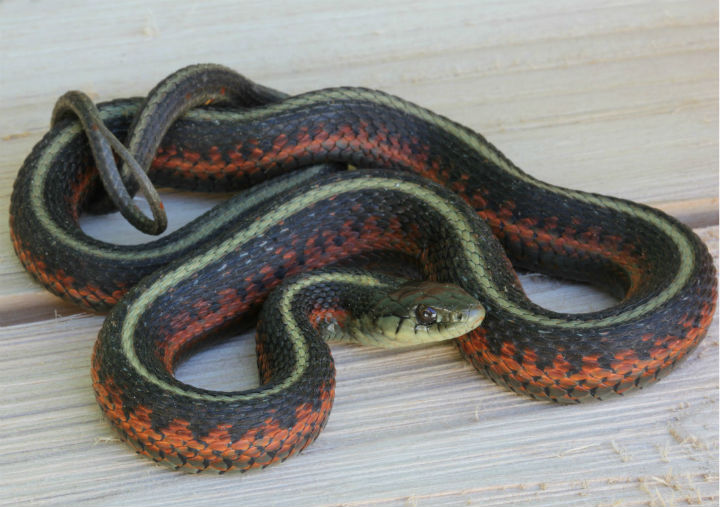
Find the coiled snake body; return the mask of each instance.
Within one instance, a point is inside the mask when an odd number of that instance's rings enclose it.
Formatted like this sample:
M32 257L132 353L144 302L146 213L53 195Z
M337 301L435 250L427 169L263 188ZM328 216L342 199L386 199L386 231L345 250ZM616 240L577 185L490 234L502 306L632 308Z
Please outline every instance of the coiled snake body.
M496 382L534 398L569 403L624 393L664 376L702 340L715 312L716 276L708 249L690 229L660 211L628 201L561 188L536 180L519 169L479 134L425 109L379 91L351 88L330 89L289 97L249 82L218 66L195 66L175 73L157 87L141 110L142 99L117 100L100 106L102 121L121 139L129 130L147 132L147 110L164 112L166 96L187 97L216 83L211 106L190 110L173 123L170 113L154 133L160 148L131 148L141 165L152 164L149 173L155 184L207 190L234 190L254 186L175 232L140 246L111 245L86 236L76 222L84 206L102 202L95 165L79 122L62 116L24 162L13 189L10 221L14 247L25 268L50 291L91 309L112 309L94 348L92 375L98 402L110 421L139 452L177 468L193 471L259 468L287 458L312 441L324 426L333 400L334 368L318 329L344 325L355 311L371 306L367 290L388 286L394 292L402 282L389 275L369 275L354 268L313 269L379 252L392 252L417 265L425 278L455 285L482 303L486 314L483 324L456 341L464 356ZM257 345L261 387L244 392L214 392L187 385L172 377L175 363L192 345L222 327L257 311L272 289L286 279L260 317ZM621 299L616 306L589 314L563 314L540 308L526 298L511 266L600 285ZM371 169L339 171L337 165L309 167L323 162ZM393 314L398 333L406 317ZM236 105L219 104L225 95Z

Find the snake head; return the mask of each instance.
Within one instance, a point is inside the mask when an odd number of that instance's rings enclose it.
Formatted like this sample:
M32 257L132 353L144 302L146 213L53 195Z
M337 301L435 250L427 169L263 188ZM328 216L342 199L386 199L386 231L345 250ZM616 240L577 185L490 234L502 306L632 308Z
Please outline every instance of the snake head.
M411 281L390 292L375 305L373 322L375 329L375 345L383 347L401 347L446 340L459 337L473 330L481 324L485 315L485 310L481 303L459 286L453 284L424 281Z

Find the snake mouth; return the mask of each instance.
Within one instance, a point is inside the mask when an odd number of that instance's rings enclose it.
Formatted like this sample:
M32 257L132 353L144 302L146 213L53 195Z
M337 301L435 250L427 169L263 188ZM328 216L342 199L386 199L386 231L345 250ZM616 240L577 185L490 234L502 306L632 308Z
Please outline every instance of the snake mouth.
M485 317L486 313L485 308L481 305L476 306L478 307L470 308L464 312L464 319L468 324L468 326L472 326L472 329L481 325Z
M461 314L462 315L461 320L465 324L466 332L470 332L481 325L486 315L486 310L482 305L478 304L477 306L468 308L462 311Z

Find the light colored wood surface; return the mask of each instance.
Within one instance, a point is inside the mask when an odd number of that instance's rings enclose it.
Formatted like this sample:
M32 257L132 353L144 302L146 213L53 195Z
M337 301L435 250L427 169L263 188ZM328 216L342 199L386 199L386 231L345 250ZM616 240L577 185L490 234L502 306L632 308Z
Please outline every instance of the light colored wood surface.
M191 62L212 61L227 64L260 82L292 93L339 84L384 88L477 129L534 176L563 185L630 198L661 207L695 227L717 255L718 115L717 3L710 1L597 1L365 2L342 5L338 2L128 2L121 4L4 0L0 6L0 340L0 504L288 505L718 505L718 322L696 352L669 378L639 393L609 402L569 407L530 402L490 383L462 360L452 344L393 352L334 346L338 374L336 401L328 426L315 444L285 464L246 476L188 476L171 473L135 455L114 438L94 402L88 374L90 351L103 317L82 313L44 292L21 270L9 243L7 213L12 181L25 156L46 130L54 99L68 89L81 88L98 100L143 94L167 73ZM234 337L197 355L179 369L182 380L213 388L244 388L255 382L252 338ZM522 281L536 302L557 309L583 312L609 303L605 297L585 288L528 275ZM174 194L168 198L174 228L208 207L213 201ZM85 220L85 229L100 238L134 240L117 217Z

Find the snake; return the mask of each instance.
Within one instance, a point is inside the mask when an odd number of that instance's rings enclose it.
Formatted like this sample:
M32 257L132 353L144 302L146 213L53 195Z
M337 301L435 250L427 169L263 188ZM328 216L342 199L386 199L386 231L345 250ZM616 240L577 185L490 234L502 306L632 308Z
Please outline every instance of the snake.
M139 453L179 471L255 470L287 459L314 441L326 424L334 399L335 370L327 342L334 340L388 347L453 338L462 356L493 381L529 398L569 404L624 395L664 377L700 343L714 317L718 281L708 248L690 228L657 209L623 199L564 188L538 180L521 170L480 134L428 109L381 91L354 87L327 88L291 96L255 83L221 65L203 64L188 66L167 77L144 98L114 99L85 114L88 104L71 95L59 101L50 130L28 155L16 178L11 198L10 228L13 247L24 268L50 292L92 311L109 312L93 349L91 375L96 398L111 426ZM175 231L139 245L111 244L88 236L78 224L81 213L129 209L124 193L146 192L132 161L159 187L234 193L227 200ZM247 319L257 319L256 343L259 387L240 391L212 391L183 383L174 376L175 367L194 347ZM530 300L519 282L518 269L595 285L618 299L611 307L584 313L565 313L545 309ZM98 175L102 165L114 163L109 136L126 140L123 167ZM150 233L163 228L160 204L150 217L134 217Z

